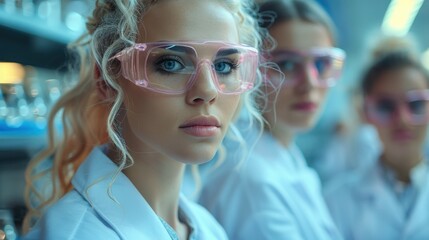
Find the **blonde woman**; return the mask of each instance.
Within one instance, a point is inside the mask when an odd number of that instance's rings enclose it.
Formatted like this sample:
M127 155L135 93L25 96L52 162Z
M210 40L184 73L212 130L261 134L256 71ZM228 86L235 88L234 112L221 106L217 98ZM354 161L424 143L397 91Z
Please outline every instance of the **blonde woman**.
M185 164L198 164L212 159L228 129L241 101L245 107L252 107L249 95L257 83L258 46L259 42L256 25L243 1L198 0L156 1L120 0L96 1L95 9L87 24L88 33L74 45L83 54L81 58L81 76L77 86L59 100L52 114L49 147L32 161L27 170L27 195L29 211L25 223L27 234L24 239L227 239L224 231L204 209L179 194ZM53 118L61 112L64 132L58 139L54 132ZM37 180L42 180L50 177L50 191L41 190ZM40 172L40 167L44 161L51 162L51 167Z

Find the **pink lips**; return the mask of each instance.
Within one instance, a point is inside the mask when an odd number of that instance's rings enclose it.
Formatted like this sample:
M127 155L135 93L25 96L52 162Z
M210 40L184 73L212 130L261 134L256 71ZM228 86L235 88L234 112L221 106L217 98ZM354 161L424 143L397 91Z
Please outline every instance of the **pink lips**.
M393 136L395 140L400 141L405 141L413 139L413 135L411 131L407 130L403 130L399 129L393 132Z
M317 108L317 104L313 102L307 101L302 101L304 102L299 102L292 105L292 109L296 110L301 111L311 112L316 110Z
M193 136L198 137L211 137L215 135L220 132L220 124L216 117L210 116L198 116L187 121L178 127L181 129L186 133Z

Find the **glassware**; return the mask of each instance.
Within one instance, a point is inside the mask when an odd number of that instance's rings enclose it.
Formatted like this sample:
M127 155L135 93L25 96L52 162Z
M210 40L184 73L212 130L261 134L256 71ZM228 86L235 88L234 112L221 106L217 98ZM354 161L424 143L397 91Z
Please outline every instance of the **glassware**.
M27 102L22 84L11 84L7 86L6 103L8 111L6 119L6 123L9 127L16 128L20 127L24 121L29 119L31 117L30 113L30 109Z
M2 231L4 236L1 236L2 234L1 235L0 233L0 240L3 238L1 238L2 237L7 237L3 239L8 240L16 240L17 238L17 232L16 232L11 211L6 209L0 209L0 232Z

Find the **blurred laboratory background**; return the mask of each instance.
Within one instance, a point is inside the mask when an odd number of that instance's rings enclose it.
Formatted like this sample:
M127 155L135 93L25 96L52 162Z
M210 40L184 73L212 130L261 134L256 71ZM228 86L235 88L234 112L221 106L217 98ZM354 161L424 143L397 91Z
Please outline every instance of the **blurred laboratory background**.
M24 169L30 158L44 146L46 139L47 119L50 108L65 91L74 85L73 76L67 70L72 54L67 52L67 44L78 38L85 30L85 19L91 12L96 0L0 0L0 227L11 240L18 235L22 219L25 213L23 194L25 182ZM330 154L339 155L335 151L341 151L341 136L357 116L351 104L353 100L353 89L359 79L359 74L370 57L368 49L383 35L407 36L415 42L416 50L425 66L429 68L429 2L422 0L317 0L331 16L337 29L338 46L346 51L347 55L346 65L340 83L331 92L322 117L315 129L302 135L298 141L311 166L319 169L323 174L323 166L334 163L320 161ZM371 146L371 133L367 143Z
M28 160L46 143L46 130L49 110L61 95L65 91L73 85L73 77L67 71L71 54L67 52L67 45L81 35L85 29L85 19L92 10L96 1L90 0L0 0L0 230L4 231L8 239L15 239L18 234L25 211L23 196L23 190L25 185L24 170Z

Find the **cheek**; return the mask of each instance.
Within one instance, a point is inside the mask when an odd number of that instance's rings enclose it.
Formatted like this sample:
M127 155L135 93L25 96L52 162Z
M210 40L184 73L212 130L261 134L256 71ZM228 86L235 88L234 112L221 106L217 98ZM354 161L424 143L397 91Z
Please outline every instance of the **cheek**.
M213 107L211 113L212 113L218 116L224 127L222 127L222 132L224 133L227 131L230 124L233 120L237 118L240 113L240 110L242 105L240 105L240 95L220 95Z
M278 94L277 97L274 93L271 100L275 105L276 107L276 111L280 114L283 112L288 112L289 106L292 103L294 99L293 90L293 88L282 88Z
M422 142L426 140L427 132L428 129L426 128L429 126L425 125L424 126L420 126L415 129L416 134L418 137L419 142Z
M157 96L149 94L143 92L138 94L138 96L134 95L128 95L127 98L128 98L125 102L125 106L128 118L130 123L137 129L153 129L157 126L173 126L175 122L175 118L172 118L172 116L180 116L177 115L180 108L178 105L180 101L177 99L170 98L163 96Z
M124 106L126 110L129 115L143 116L147 116L150 111L152 111L152 112L157 109L155 105L156 105L156 101L151 100L150 98L146 97L144 93L142 94L130 92L130 93L125 95L124 100Z
M317 100L321 102L323 102L325 100L327 93L329 89L327 88L315 88L315 91L317 95Z
M379 139L384 142L388 142L390 138L391 132L394 131L384 126L377 124L373 124L377 132Z
M292 88L285 87L280 89L276 99L275 93L274 95L273 93L273 101L276 101L281 105L287 104L293 101L294 95L294 89Z
M238 95L232 95L230 96L223 96L222 99L219 100L220 105L220 111L222 111L225 115L226 118L231 119L237 114L238 107L240 102L240 96Z

